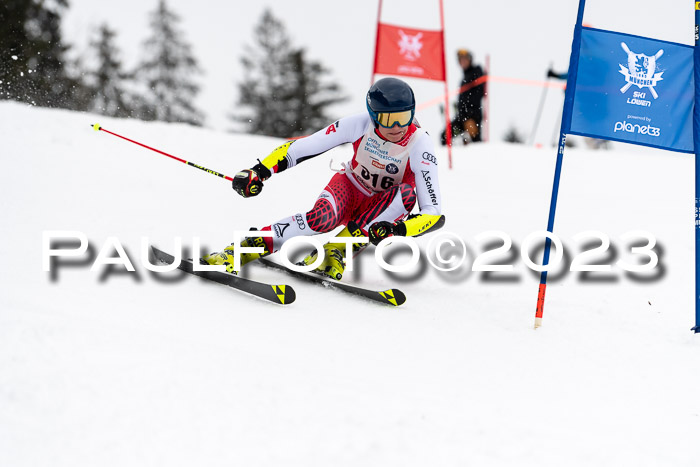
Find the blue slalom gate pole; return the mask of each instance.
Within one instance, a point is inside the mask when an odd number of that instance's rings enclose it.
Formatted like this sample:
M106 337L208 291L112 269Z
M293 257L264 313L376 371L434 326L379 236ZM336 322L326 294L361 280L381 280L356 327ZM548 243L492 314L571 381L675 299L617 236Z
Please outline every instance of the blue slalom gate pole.
M693 117L694 150L695 154L695 242L695 265L696 269L695 276L695 327L691 329L696 333L700 333L700 45L700 2L695 2L695 37L694 60L694 73L695 101Z
M548 222L547 231L553 233L554 223L562 165L566 139L568 132L570 131L577 74L581 44L581 33L585 4L585 0L580 0L572 44L563 111L561 127L557 149L557 156ZM541 326L542 322L547 278L547 271L543 270L541 274L536 308L535 329ZM545 242L543 261L543 267L549 263L551 248L551 240L548 236Z

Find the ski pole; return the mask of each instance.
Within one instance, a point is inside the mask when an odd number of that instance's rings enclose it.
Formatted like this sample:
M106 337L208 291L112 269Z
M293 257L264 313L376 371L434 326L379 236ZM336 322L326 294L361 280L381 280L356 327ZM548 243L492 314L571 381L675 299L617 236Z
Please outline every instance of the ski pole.
M548 86L544 85L543 88L540 99L538 108L531 133L530 138L529 145L533 145L535 143L536 135L543 109L546 98ZM549 69L553 68L551 63L550 63Z
M233 181L233 178L194 163L180 158L159 150L133 140L112 132L103 128L99 124L95 124L91 127L96 131L103 131L107 133L143 147L165 156L169 157L173 159L186 164L189 166L197 168L206 172L212 174L230 181Z

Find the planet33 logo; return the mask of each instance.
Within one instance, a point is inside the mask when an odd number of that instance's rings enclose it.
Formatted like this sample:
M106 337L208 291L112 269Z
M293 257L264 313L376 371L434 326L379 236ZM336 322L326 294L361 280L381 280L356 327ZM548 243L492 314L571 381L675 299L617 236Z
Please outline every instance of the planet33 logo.
M656 137L660 136L660 128L652 126L648 124L647 125L633 124L626 121L619 121L615 123L614 132L623 131L629 133L634 133Z

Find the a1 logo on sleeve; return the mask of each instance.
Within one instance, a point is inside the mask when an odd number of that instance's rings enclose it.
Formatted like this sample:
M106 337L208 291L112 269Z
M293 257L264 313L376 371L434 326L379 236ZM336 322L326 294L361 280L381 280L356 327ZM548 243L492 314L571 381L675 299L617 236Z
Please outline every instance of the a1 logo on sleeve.
M326 131L326 135L331 134L329 133L334 133L336 132L336 128L339 127L339 121L336 121L336 122L332 124L328 127Z

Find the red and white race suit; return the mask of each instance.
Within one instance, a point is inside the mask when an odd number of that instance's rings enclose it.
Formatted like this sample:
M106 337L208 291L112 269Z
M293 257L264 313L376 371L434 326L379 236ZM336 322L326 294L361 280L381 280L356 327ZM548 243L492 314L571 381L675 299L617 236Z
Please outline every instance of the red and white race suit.
M286 154L286 167L275 165L272 169L273 173L284 170L323 153L344 143L352 143L353 156L344 166L344 170L334 175L310 211L287 217L263 229L273 231L273 251L277 251L285 240L300 235L311 235L328 232L353 220L366 232L368 227L376 222L383 221L397 222L405 218L411 211L417 202L420 214L441 215L441 205L437 161L432 140L424 130L412 123L403 139L397 143L389 142L381 137L367 112L344 118L309 136L295 141L289 147Z

